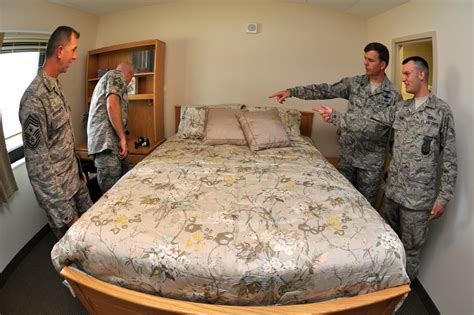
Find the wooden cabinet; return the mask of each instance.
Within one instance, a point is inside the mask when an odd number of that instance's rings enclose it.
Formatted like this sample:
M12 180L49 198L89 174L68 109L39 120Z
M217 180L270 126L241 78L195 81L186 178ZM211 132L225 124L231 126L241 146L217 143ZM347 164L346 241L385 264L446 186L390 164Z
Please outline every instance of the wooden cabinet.
M88 111L94 89L100 79L99 74L116 68L119 63L128 62L136 65L147 64L140 68L135 70L135 79L136 85L135 94L129 94L128 117L128 137L129 159L131 164L136 164L157 146L164 141L163 101L164 65L165 43L158 40L145 40L91 50L88 54L86 74L86 110ZM150 146L135 148L134 144L138 137L147 137L150 141ZM87 158L87 145L79 144L76 149L81 158Z

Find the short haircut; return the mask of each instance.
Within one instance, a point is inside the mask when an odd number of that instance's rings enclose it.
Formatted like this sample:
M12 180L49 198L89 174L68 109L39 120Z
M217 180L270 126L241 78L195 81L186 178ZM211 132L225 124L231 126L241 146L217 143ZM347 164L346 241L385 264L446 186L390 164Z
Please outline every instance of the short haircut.
M68 44L70 40L71 34L74 34L77 39L80 37L80 33L71 27L67 26L59 26L52 34L49 39L46 51L46 58L52 57L54 54L57 48L61 45L66 45Z
M429 66L426 60L423 58L419 56L412 56L403 60L402 64L404 65L409 62L412 61L414 62L416 67L419 71L423 71L425 73L426 81L428 81L429 75Z
M376 42L372 42L372 43L367 44L364 49L364 52L372 51L376 51L379 55L379 58L380 60L385 62L387 67L389 63L389 52L386 46L380 43Z

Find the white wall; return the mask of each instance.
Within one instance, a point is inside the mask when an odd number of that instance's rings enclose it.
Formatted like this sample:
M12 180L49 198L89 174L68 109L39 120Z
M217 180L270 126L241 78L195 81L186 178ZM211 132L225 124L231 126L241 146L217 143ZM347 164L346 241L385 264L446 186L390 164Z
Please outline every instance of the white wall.
M8 202L0 207L0 272L2 272L8 264L18 252L47 222L44 212L38 205L27 175L24 159L15 163L13 169L18 188Z
M473 184L474 166L472 162L473 153L473 114L474 110L472 92L474 88L472 76L473 66L473 6L471 0L434 1L420 0L413 0L406 4L368 21L368 41L382 38L387 46L391 45L391 39L431 31L436 31L438 55L438 70L437 95L451 105L455 120L457 137L458 173L455 198L449 204L445 214L439 219L433 222L430 227L429 238L425 246L421 263L420 280L442 314L474 314L473 300L474 284L473 236L474 190Z
M146 7L115 14L100 18L96 46L101 47L125 42L156 38L166 42L165 71L165 136L174 135L174 105L189 103L208 104L228 102L238 102L254 105L278 105L277 101L267 99L274 92L290 87L314 83L335 82L343 77L364 73L363 63L363 49L366 43L366 20L313 6L273 1L186 1L182 1ZM313 139L324 155L337 156L335 127L324 123L318 115L314 124ZM309 110L322 102L291 99L285 104L292 107ZM260 34L245 34L245 25L251 22L259 23ZM345 110L345 101L338 100L323 102Z
M84 135L81 126L85 103L84 99L85 79L85 63L87 51L93 48L98 20L97 17L64 7L48 3L44 0L28 0L24 1L0 0L0 32L7 31L23 31L52 32L57 26L66 25L72 26L81 33L78 49L78 60L73 63L67 73L60 76L66 97L72 110L73 125L77 141L83 141ZM7 203L0 208L0 273L6 266L28 241L47 223L44 211L38 206L28 178L24 162L19 162L14 169L14 173L19 189Z

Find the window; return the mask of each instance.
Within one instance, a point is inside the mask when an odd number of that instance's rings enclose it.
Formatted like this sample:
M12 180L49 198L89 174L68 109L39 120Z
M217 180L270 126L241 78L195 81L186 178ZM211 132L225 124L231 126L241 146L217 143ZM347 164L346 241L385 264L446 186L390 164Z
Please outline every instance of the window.
M44 61L46 48L49 35L45 34L15 33L11 32L9 33L3 33L3 41L0 47L0 68L3 74L0 78L0 95L2 95L2 99L0 103L0 109L3 117L3 129L7 151L9 152L11 163L23 157L23 146L21 132L21 126L18 117L19 105L22 95L38 71L38 67L42 65Z

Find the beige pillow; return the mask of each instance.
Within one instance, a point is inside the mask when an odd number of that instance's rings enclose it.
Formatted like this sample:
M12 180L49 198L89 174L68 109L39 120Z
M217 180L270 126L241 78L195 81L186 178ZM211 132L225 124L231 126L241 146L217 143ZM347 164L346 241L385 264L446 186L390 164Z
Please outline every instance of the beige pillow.
M255 151L268 148L283 147L287 146L291 144L284 126L281 121L278 111L274 108L273 110L248 112L242 112L237 115L246 139L251 150Z
M224 108L209 108L207 118L204 141L205 144L216 145L223 144L248 145L236 115L241 110Z
M178 135L182 138L201 139L204 135L207 118L207 112L208 108L223 108L240 109L244 107L244 104L232 103L227 104L223 104L205 105L197 105L193 104L189 105L181 105L180 116L180 122L178 128Z
M299 110L286 108L280 106L278 107L269 107L249 106L245 106L245 110L250 112L261 111L266 111L272 109L277 109L281 120L290 139L297 138L301 136L300 130L301 118L301 114Z

